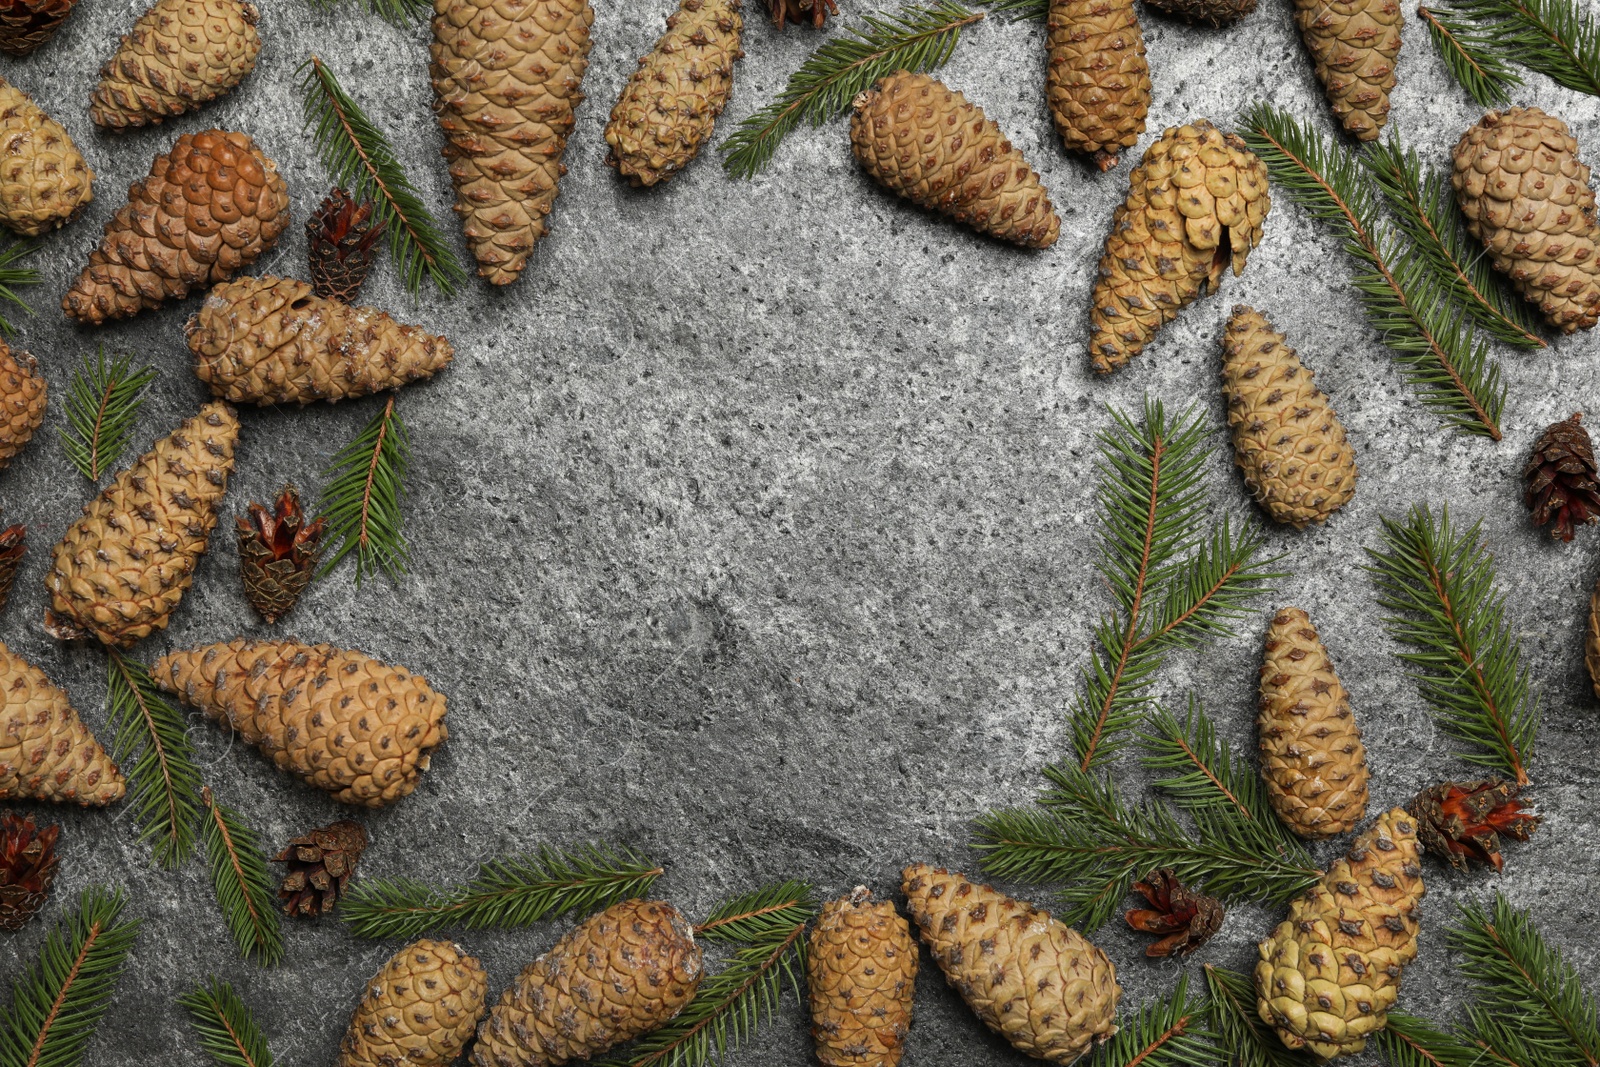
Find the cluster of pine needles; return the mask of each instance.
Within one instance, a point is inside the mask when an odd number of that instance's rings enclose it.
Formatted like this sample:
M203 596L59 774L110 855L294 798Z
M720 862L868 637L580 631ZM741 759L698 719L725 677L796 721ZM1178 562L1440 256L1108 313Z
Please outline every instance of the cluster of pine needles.
M1511 103L1512 90L1525 84L1515 68L1521 66L1544 75L1564 87L1585 94L1600 96L1600 24L1591 5L1586 9L1572 0L1440 0L1418 8L1447 70L1478 104L1486 108Z

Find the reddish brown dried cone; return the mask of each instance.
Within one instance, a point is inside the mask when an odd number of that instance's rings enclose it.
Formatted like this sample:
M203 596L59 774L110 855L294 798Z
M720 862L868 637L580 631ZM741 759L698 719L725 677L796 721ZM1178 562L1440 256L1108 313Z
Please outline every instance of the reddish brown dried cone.
M127 785L119 769L75 711L65 692L52 684L43 672L0 643L0 801L28 799L102 807L123 798Z
M97 125L112 130L155 124L199 107L234 88L254 69L262 45L256 28L260 12L246 0L154 0L103 67L97 88L91 94L90 116Z
M1160 939L1146 947L1146 955L1150 957L1184 956L1203 945L1220 929L1225 918L1225 908L1219 900L1183 886L1172 869L1158 869L1132 887L1144 897L1151 907L1132 909L1125 914L1126 922L1135 930L1160 935Z
M774 24L781 30L788 21L797 24L808 24L814 28L822 28L828 15L838 15L836 0L767 0L771 11Z
M1572 542L1576 527L1593 523L1600 514L1600 484L1590 435L1581 424L1582 413L1575 413L1569 418L1550 425L1539 438L1523 471L1525 485L1524 500L1537 526L1553 524L1550 535L1565 542Z
M1101 172L1116 167L1120 150L1133 147L1145 129L1152 90L1143 34L1132 0L1050 0L1047 21L1047 101L1057 130L1068 150L1090 154Z
M23 449L43 421L48 401L48 392L45 379L39 371L37 360L29 353L11 348L0 339L0 470L4 469L13 457Z
M307 523L296 488L292 484L283 487L271 512L261 505L253 502L247 506L247 515L236 519L242 581L249 604L270 624L274 624L292 609L312 579L326 525L325 518Z
M31 816L23 817L8 811L0 815L0 929L14 931L21 928L45 903L59 864L55 846L60 830L57 824L38 830Z
M1219 27L1232 23L1250 14L1256 9L1257 0L1146 0L1145 6L1190 23Z
M1527 841L1538 828L1540 817L1525 808L1515 783L1497 779L1488 779L1471 782L1443 782L1421 790L1408 808L1418 822L1418 837L1429 854L1444 856L1456 869L1467 870L1472 860L1491 865L1498 871L1503 869L1504 859L1500 850L1501 835L1519 841Z
M410 944L395 954L368 984L341 1044L337 1067L446 1067L457 1059L483 1013L487 996L487 976L480 962L452 943L425 939Z
M1351 136L1364 142L1377 139L1391 109L1389 94L1396 84L1395 64L1402 42L1403 15L1398 0L1294 0L1295 20L1336 117Z
M870 890L858 886L850 896L825 903L810 937L806 962L813 1035L818 1061L825 1067L895 1067L900 1061L911 1022L918 953L907 921L897 913L891 900L873 901Z
M4 610L26 549L26 528L19 523L0 531L0 611Z
M333 188L306 223L309 271L313 294L319 297L353 303L363 285L377 254L375 244L384 227L374 224L372 202L356 202L343 188Z
M1591 596L1585 642L1585 661L1592 688L1597 698L1600 698L1600 580L1597 581L1591 592Z
M288 870L279 889L279 898L285 901L284 910L288 915L312 917L332 911L341 897L368 842L367 834L360 824L347 820L341 820L294 838L274 859L287 864Z
M53 36L74 8L77 0L0 0L0 52L19 57L29 55Z

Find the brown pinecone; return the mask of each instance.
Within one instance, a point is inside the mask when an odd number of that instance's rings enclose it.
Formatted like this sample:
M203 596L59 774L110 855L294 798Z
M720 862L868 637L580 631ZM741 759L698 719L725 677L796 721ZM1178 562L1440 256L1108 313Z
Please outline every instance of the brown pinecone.
M4 610L26 549L26 527L21 524L16 524L0 531L0 611Z
M1116 167L1120 150L1133 147L1145 129L1152 91L1144 39L1132 0L1050 0L1047 21L1047 101L1057 130L1068 150L1089 153L1101 172Z
M1585 665L1591 681L1591 686L1596 697L1600 699L1600 580L1597 580L1591 592L1591 596L1585 642Z
M161 123L165 119L197 108L236 87L254 68L262 45L256 28L260 12L246 0L154 0L103 67L97 88L91 93L90 117L99 126L113 130Z
M1205 25L1215 28L1232 23L1250 14L1256 9L1257 0L1146 0L1145 6L1190 23Z
M813 28L822 29L827 16L839 14L835 0L768 0L774 24L781 30L788 21L797 24L809 23Z
M849 896L825 903L810 937L806 959L807 981L817 1059L825 1067L898 1067L911 1022L918 953L907 922L896 911L892 901L873 901L869 889L858 886Z
M346 886L368 842L367 834L360 824L347 820L340 820L295 838L274 857L276 862L287 863L288 871L279 889L279 897L286 902L283 910L289 915L312 917L332 911L345 892Z
M0 815L0 929L11 931L19 930L45 903L60 861L55 846L60 830L59 825L51 825L39 831L31 815L24 817L8 811Z
M343 188L334 187L306 222L309 270L313 293L320 297L353 304L376 258L375 242L384 230L381 224L374 225L372 202L356 202Z
M236 520L241 576L247 599L268 624L274 624L294 607L313 577L326 525L324 517L307 523L296 488L289 483L281 491L271 512L258 503L247 504L247 515Z
M1131 909L1124 918L1133 929L1162 936L1145 949L1148 957L1184 956L1205 944L1222 926L1226 913L1223 903L1217 899L1189 889L1179 882L1173 870L1164 868L1152 872L1142 881L1134 883L1133 889L1144 896L1150 907Z
M29 55L53 36L74 8L77 0L0 0L0 52L19 57Z
M1295 21L1314 63L1315 71L1335 114L1347 132L1362 142L1378 138L1390 110L1389 94L1396 84L1395 64L1402 42L1403 15L1398 0L1294 0Z
M1498 871L1503 869L1504 859L1500 850L1500 835L1526 842L1536 830L1541 820L1538 815L1526 809L1514 783L1496 778L1463 783L1448 781L1425 788L1418 793L1408 809L1418 821L1418 836L1428 853L1443 856L1458 870L1467 870L1472 860L1491 865Z
M1525 485L1524 502L1531 512L1534 523L1540 526L1552 523L1551 536L1570 543L1577 527L1594 522L1600 515L1600 486L1597 482L1597 468L1590 435L1581 424L1582 413L1574 413L1571 417L1550 425L1539 438L1523 471Z
M453 943L424 939L400 949L367 984L343 1039L336 1067L446 1067L458 1058L484 1011L488 992L487 976L480 962Z
M28 799L102 807L123 798L127 781L71 704L66 693L51 683L42 671L0 643L0 801Z
M5 468L13 457L23 449L43 421L48 401L47 384L35 357L24 351L12 349L0 339L0 471Z

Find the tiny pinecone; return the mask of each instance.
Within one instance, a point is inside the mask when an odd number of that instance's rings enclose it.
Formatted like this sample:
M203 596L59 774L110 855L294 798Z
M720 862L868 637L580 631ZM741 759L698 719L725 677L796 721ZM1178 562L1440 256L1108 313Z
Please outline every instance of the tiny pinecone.
M1323 522L1354 496L1358 472L1345 430L1326 395L1314 386L1313 372L1304 367L1295 351L1265 317L1248 306L1235 306L1223 336L1223 388L1237 463L1253 496L1273 520L1302 529L1310 522Z
M45 903L59 864L59 857L55 849L60 830L59 825L51 825L42 830L38 829L31 815L26 817L7 811L0 815L0 928L11 932L20 929Z
M1549 425L1536 443L1522 473L1525 484L1524 502L1537 526L1553 524L1550 535L1565 542L1572 542L1576 527L1593 523L1600 515L1600 487L1591 437L1582 425L1582 413L1575 413L1569 418Z
M511 283L520 275L537 241L547 233L546 223L566 167L560 162L575 121L574 111L584 98L580 90L592 45L590 30L594 16L589 0L434 0L431 76L436 99L435 113L447 139L444 152L457 195L455 207L481 276L497 286Z
M1145 897L1150 907L1132 909L1125 914L1126 923L1135 930L1160 935L1160 939L1146 947L1146 956L1156 958L1185 956L1203 945L1220 930L1226 915L1225 907L1220 900L1184 887L1172 869L1164 868L1152 872L1144 880L1134 883L1133 889Z
M1144 40L1132 0L1050 0L1047 19L1047 101L1057 130L1068 150L1090 154L1101 172L1116 167L1120 150L1133 147L1145 129L1152 91Z
M108 222L99 248L90 253L88 265L61 302L64 312L81 321L95 326L108 319L125 318L225 280L254 261L277 240L290 221L288 190L274 163L263 154L248 135L214 130L180 136L171 151L156 157L146 178L130 185L127 203Z
M1137 355L1162 327L1205 291L1216 292L1226 267L1239 275L1261 237L1270 202L1266 167L1236 134L1224 134L1204 119L1169 129L1148 148L1139 166L1131 174L1128 198L1116 209L1099 266L1092 305L1089 348L1093 367L1099 373L1111 373Z
M1527 841L1538 828L1541 818L1525 808L1514 783L1495 778L1465 783L1449 781L1430 786L1420 791L1409 807L1410 813L1417 819L1419 840L1427 852L1444 857L1458 870L1468 870L1471 859L1493 866L1497 872L1503 869L1504 859L1500 851L1501 835L1520 841Z
M292 484L284 486L271 511L254 502L247 505L247 514L236 520L242 582L249 602L268 624L274 624L291 610L312 580L326 526L324 518L307 523L297 489Z
M112 648L127 648L165 626L191 583L195 567L206 548L231 471L240 426L234 411L222 403L209 403L112 480L85 508L54 549L46 586L51 598L44 629L62 641L93 637Z
M825 903L810 937L806 961L812 1028L818 1061L825 1067L896 1067L900 1061L911 1022L918 953L907 922L896 911L892 901L872 901L870 890L859 886L849 896Z
M1070 927L1052 918L1047 912L940 868L918 863L903 870L903 887L909 912L942 973L982 1021L1024 1054L1056 1064L1071 1064L1117 1033L1116 1010L1121 993L1113 966L1103 952Z
M1270 801L1283 822L1298 835L1312 840L1334 836L1353 830L1364 817L1368 800L1368 772L1360 730L1354 719L1347 694L1306 611L1286 606L1275 615L1268 629L1260 681L1257 723L1262 774Z
M91 200L93 175L75 144L62 126L37 107L27 95L0 78L0 222L21 236L37 236L64 225L76 217Z
M46 380L39 371L37 359L27 352L12 349L0 339L0 470L4 469L14 457L24 448L43 421L47 405L48 395Z
M692 161L713 132L715 121L732 95L734 62L744 55L740 48L742 0L680 0L679 11L667 18L667 30L650 54L642 58L612 111L604 136L610 149L605 161L635 186L651 186L668 179Z
M411 793L430 764L430 752L447 738L447 701L420 676L353 651L292 641L258 641L242 639L165 654L150 670L155 683L216 720L227 722L280 768L347 804L378 809Z
M1566 333L1594 327L1600 319L1600 228L1588 167L1578 158L1578 145L1565 122L1536 108L1514 108L1487 113L1463 135L1454 151L1452 181L1469 233L1487 247L1493 267L1509 276L1517 293L1538 307L1550 326Z
M856 159L879 184L925 209L940 212L983 233L1027 247L1044 248L1056 242L1061 224L1039 177L979 107L928 75L901 70L888 76L855 98L850 134Z
M839 11L835 0L767 0L771 10L774 24L781 30L788 21L797 24L808 23L814 28L818 29L822 28L828 15L837 15Z
M1255 974L1259 1015L1290 1049L1306 1049L1322 1059L1361 1052L1369 1036L1387 1026L1387 1013L1397 999L1402 971L1417 955L1420 901L1424 893L1416 820L1398 807L1382 815L1323 876L1321 883L1291 904L1288 916L1260 946Z
M1396 84L1395 62L1402 44L1403 15L1398 0L1294 0L1295 21L1335 115L1348 133L1359 141L1376 140L1386 122L1390 108L1389 94Z
M546 1067L589 1058L662 1027L692 1000L703 973L703 960L690 923L669 903L633 899L611 906L583 922L522 971L481 1025L471 1059L475 1067Z
M341 897L368 842L367 834L360 824L347 820L340 820L295 838L275 856L275 861L287 864L288 871L279 889L279 898L285 901L284 911L291 916L314 917L332 911Z
M127 790L123 775L69 702L67 694L52 684L42 672L0 643L0 801L31 799L101 807L121 799Z
M372 202L356 202L343 188L334 187L307 221L308 262L312 291L318 297L350 303L356 299L376 257L375 243L384 227L374 224Z
M360 397L433 376L452 361L454 352L449 340L398 322L381 310L315 297L309 284L299 280L267 276L241 278L215 286L185 327L188 346L196 358L196 374L216 396L233 403L263 405L300 404Z
M244 0L154 0L101 70L99 85L91 94L90 116L97 125L113 130L154 124L199 107L237 86L254 68L262 45L256 27L259 17L258 9Z
M77 0L0 0L0 52L18 57L28 56L52 37L74 8Z
M26 549L26 527L20 524L15 524L0 531L0 611L4 610Z
M1595 697L1600 698L1600 580L1597 580L1591 592L1591 596L1585 642L1585 663Z
M1219 27L1235 22L1254 12L1258 0L1146 0L1146 6L1167 15L1191 23Z
M368 984L340 1046L339 1067L446 1067L456 1060L483 1014L488 993L486 972L478 960L453 943L424 939L406 946L389 959Z

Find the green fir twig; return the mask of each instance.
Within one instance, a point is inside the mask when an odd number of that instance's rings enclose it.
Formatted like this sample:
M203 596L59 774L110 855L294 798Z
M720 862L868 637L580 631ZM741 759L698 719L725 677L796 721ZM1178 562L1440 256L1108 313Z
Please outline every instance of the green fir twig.
M190 1013L192 1026L211 1059L224 1067L273 1067L274 1060L264 1034L246 1005L228 982L210 976L206 982L197 984L176 999Z
M949 59L965 29L986 17L951 0L938 0L925 5L911 4L892 14L882 13L864 16L865 29L848 29L821 45L800 67L774 101L743 120L721 147L725 169L735 177L752 178L768 165L782 140L804 121L816 127L845 112L858 94L895 70L929 71L942 67Z
M32 315L32 308L16 292L17 288L39 284L41 278L37 269L17 265L35 250L35 246L29 242L11 239L0 251L0 309L8 304L16 307L26 314ZM14 324L0 312L0 335L10 337L15 331Z
M355 556L356 584L383 571L396 581L407 571L410 550L403 532L404 517L400 504L409 467L410 449L408 429L396 410L395 396L391 393L383 410L336 456L326 473L331 477L318 503L317 512L328 520L328 543L335 546L326 556L316 576L321 579L348 556Z
M1088 1067L1224 1067L1225 1060L1208 1025L1206 1005L1190 996L1188 987L1189 975L1181 974L1170 998L1143 1005L1131 1020L1125 1020L1111 1039L1100 1047L1088 1063Z
M1494 33L1462 17L1447 6L1428 7L1418 6L1417 13L1427 24L1430 36L1448 72L1481 107L1489 108L1510 102L1512 89L1524 84L1510 63L1495 46Z
M985 0L995 14L1007 16L1010 21L1045 20L1048 15L1050 0Z
M402 29L411 27L431 14L434 6L426 0L361 0L361 5L366 12L377 16ZM342 0L311 0L312 6L322 10L333 10L341 5Z
M1390 1067L1489 1067L1483 1063L1482 1051L1472 1043L1425 1020L1402 1012L1390 1011L1386 1027L1375 1035L1378 1046L1382 1051L1384 1060Z
M1600 20L1596 19L1593 6L1570 0L1443 0L1421 10L1448 71L1485 108L1508 101L1510 87L1523 83L1508 67L1514 63L1541 73L1568 89L1591 95L1600 95Z
M237 812L217 802L208 787L202 787L201 797L204 807L203 834L213 886L220 910L243 958L256 960L263 965L274 965L282 959L283 938L273 882L257 837Z
M696 937L732 944L758 944L786 934L796 922L804 923L815 910L813 889L808 884L793 880L762 888L726 901L713 910L706 920L695 927Z
M1272 1028L1261 1020L1257 1007L1257 996L1253 979L1228 968L1207 964L1204 971L1208 994L1207 1009L1210 1027L1229 1067L1307 1067L1308 1061L1287 1049Z
M647 895L663 868L631 850L601 843L562 852L542 846L537 853L498 860L483 865L475 879L461 887L439 888L411 879L369 879L356 883L340 903L339 913L355 935L369 938L414 937L441 927L458 926L474 929L524 926L545 919L604 908L619 901Z
M126 448L131 431L157 373L151 366L133 368L131 354L124 354L109 362L102 346L93 358L86 354L72 376L67 399L66 426L57 429L63 448L74 467L88 480L95 482L114 465Z
M144 665L111 649L107 659L108 719L115 733L113 758L124 771L131 791L130 804L144 840L151 842L157 861L168 868L180 865L193 849L201 818L198 796L202 781L182 715L160 694Z

